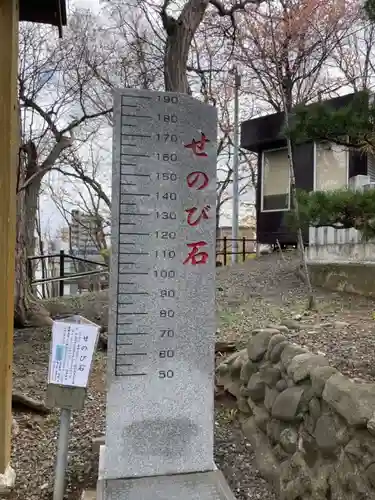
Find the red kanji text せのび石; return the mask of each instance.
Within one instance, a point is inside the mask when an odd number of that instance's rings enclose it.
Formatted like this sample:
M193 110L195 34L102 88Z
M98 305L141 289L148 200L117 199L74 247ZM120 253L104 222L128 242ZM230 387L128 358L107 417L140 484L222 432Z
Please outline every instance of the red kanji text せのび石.
M206 143L210 142L207 138L203 132L201 132L201 139L197 142L194 138L190 144L185 145L185 148L187 148L191 149L196 156L205 157L207 157L207 152L206 154L205 149Z
M200 248L205 246L208 244L204 241L197 241L199 242L189 243L186 245L191 249L188 255L184 261L183 262L184 265L190 263L193 265L206 264L209 256L207 252L203 251L200 250Z
M187 219L187 223L191 226L197 226L203 219L206 220L209 218L208 215L208 211L212 208L208 205L206 205L203 209L199 211L197 207L189 208L184 211L188 214ZM198 214L195 212L199 212Z
M207 187L208 183L209 183L209 179L206 173L198 171L194 171L189 174L186 179L188 187L190 188L194 188L197 190L202 190Z

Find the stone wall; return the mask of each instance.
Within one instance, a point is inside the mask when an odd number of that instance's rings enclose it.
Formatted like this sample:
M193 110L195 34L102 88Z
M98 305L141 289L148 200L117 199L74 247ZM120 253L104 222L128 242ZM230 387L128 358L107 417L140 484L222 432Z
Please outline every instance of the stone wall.
M375 385L349 379L330 366L323 355L312 354L299 346L288 341L283 334L289 332L285 326L270 326L269 328L254 330L246 348L230 356L217 368L217 383L236 397L243 430L253 446L261 474L270 482L282 500L365 500L375 499Z
M371 297L375 297L375 262L334 262L330 263L324 262L314 262L310 261L308 266L311 280L314 285L321 286L325 288L338 291L358 294Z

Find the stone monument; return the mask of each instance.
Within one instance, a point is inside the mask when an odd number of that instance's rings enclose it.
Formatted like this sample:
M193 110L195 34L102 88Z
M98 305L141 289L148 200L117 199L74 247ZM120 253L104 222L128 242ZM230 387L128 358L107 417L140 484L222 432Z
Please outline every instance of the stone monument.
M213 458L215 304L215 214L216 192L216 109L185 95L129 89L116 93L114 108L115 119L112 188L112 249L108 351L108 383L105 446L101 446L98 497L104 500L218 500L233 498L222 476L216 469Z

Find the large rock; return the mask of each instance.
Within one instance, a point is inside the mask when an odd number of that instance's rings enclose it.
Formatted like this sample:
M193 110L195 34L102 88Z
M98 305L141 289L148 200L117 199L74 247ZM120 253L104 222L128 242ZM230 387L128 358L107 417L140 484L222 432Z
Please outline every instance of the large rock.
M291 344L287 341L283 341L275 345L270 353L269 358L271 362L276 363L280 360L281 356L282 353L285 348Z
M367 422L371 419L375 406L375 384L356 384L346 377L340 374L334 374L326 382L322 397L333 408L352 426L366 426Z
M316 423L315 430L315 436L318 447L325 453L330 453L335 452L338 446L337 431L334 419L329 415L324 415L319 417Z
M270 324L266 326L268 327L266 328L270 328L278 330L281 333L288 333L289 331L288 327L284 325L274 324Z
M266 359L268 360L272 359L270 358L272 350L274 349L276 345L282 342L286 342L287 340L285 336L280 333L273 335L269 342L266 354Z
M375 489L375 463L373 463L367 468L366 473L367 477L373 488Z
M320 402L318 398L313 397L309 402L308 404L309 412L311 416L314 420L315 421L319 418L321 411L321 407Z
M266 431L267 435L270 439L271 443L274 444L278 443L280 440L280 436L282 431L287 428L289 424L280 421L280 420L276 419L272 419L267 422L267 427Z
M269 422L270 417L269 413L262 407L257 406L252 408L253 413L255 422L258 428L262 430L264 432L266 432L267 428L268 420Z
M277 382L275 387L278 392L281 392L285 390L288 386L287 382L283 379L282 379Z
M264 405L268 411L271 411L274 403L279 393L276 389L273 389L267 386L266 385L265 392Z
M239 379L242 368L245 363L247 359L247 353L246 349L243 350L238 352L238 354L236 358L228 364L230 374L231 374L232 378L236 378Z
M328 361L324 356L311 354L312 353L297 354L292 360L287 370L288 375L292 377L295 383L297 383L309 377L312 369L319 366L328 366Z
M263 401L265 396L265 385L264 381L260 377L259 373L254 373L251 377L247 386L248 391L250 396L253 400L254 401Z
M257 365L253 362L251 360L247 360L243 365L240 374L240 380L246 385L249 381L250 377L255 373L257 372Z
M296 430L292 428L286 428L281 432L280 437L280 443L282 447L287 453L292 454L296 451L298 440L298 434Z
M304 391L304 388L296 386L295 387L291 387L278 394L278 395L272 407L272 417L277 418L283 421L292 421L297 417L298 407Z
M319 397L322 395L326 382L332 375L339 373L335 368L327 366L322 367L321 366L313 368L310 372L310 377L312 384L313 389L315 394Z
M247 399L247 398L240 396L242 397L237 398L237 404L239 411L245 414L250 415L252 414L252 412L248 404Z
M276 329L272 327L268 327L264 328L259 328L252 330L251 334L254 336L260 333L267 332L273 332L271 333L276 334L280 333L279 330Z
M279 468L268 442L267 436L259 429L255 423L255 417L250 417L243 422L242 425L243 431L245 435L249 440L255 453L257 465L262 476L277 490L279 487Z
M231 365L238 359L245 361L247 358L247 350L246 348L239 351L234 352L234 353L227 357L224 363L229 366Z
M259 369L259 373L261 377L262 380L269 386L275 386L277 382L281 377L281 373L280 369L269 364L265 364Z
M248 341L247 351L249 359L253 361L258 361L262 359L267 350L270 340L277 330L269 329L263 329Z
M283 350L281 354L281 362L284 367L287 368L292 361L295 356L306 353L307 351L301 347L295 344L289 343Z

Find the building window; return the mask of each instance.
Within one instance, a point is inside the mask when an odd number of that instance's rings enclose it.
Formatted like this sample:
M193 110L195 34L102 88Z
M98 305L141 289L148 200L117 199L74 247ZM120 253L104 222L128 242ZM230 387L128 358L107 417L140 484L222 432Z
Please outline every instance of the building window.
M339 189L347 187L348 183L348 171L349 155L346 147L327 142L323 142L315 145L315 191L325 191Z
M261 208L263 212L270 211L278 211L289 210L290 206L290 170L287 149L283 149L264 151L262 157L263 168L262 169L263 174L262 185L262 204Z
M375 156L373 153L369 152L367 154L367 175L369 176L370 180L370 182L375 182Z

